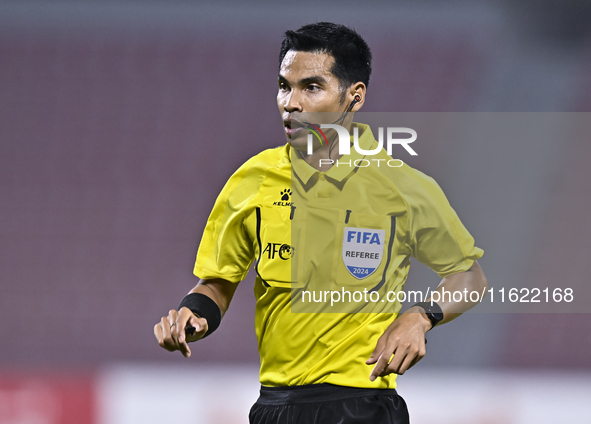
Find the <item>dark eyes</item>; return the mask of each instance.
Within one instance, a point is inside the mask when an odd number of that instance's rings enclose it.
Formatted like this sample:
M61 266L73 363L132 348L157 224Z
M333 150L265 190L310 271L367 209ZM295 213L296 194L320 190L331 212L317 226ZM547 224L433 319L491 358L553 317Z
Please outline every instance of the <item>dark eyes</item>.
M307 91L315 92L320 90L322 88L321 87L315 84L310 84L312 85L308 85L306 88ZM289 85L284 82L279 82L279 90L284 91L289 91L290 89Z

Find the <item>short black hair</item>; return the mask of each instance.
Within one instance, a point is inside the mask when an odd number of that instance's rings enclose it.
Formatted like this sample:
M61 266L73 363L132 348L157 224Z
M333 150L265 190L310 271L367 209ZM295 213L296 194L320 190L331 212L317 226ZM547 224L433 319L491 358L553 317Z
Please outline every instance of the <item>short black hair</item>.
M280 67L285 56L289 50L308 52L317 52L330 54L334 57L335 61L331 71L338 79L344 96L344 90L352 84L361 81L368 87L371 74L371 51L364 39L353 29L343 25L326 22L320 22L303 26L295 31L287 30L280 49L279 62Z

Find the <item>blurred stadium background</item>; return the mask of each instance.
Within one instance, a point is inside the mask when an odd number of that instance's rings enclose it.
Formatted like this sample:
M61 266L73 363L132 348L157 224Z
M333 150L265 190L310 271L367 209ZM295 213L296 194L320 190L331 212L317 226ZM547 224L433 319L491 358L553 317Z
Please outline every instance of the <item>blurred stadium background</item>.
M253 275L241 284L220 331L194 347L190 361L158 348L151 327L196 283L191 270L201 233L215 197L230 174L253 153L285 142L275 104L278 51L283 32L309 22L328 20L351 25L365 37L374 52L374 70L365 111L468 112L591 112L591 3L583 0L505 1L365 1L276 3L262 0L248 2L114 1L22 1L0 3L0 424L114 424L159 423L180 420L185 423L245 423L248 409L257 397L258 354L254 329ZM415 423L522 424L552 422L591 423L591 325L588 314L469 314L429 335L430 355L400 380L399 391L407 400ZM591 144L566 140L554 143L533 144L511 151L506 144L439 145L419 155L420 169L436 178L486 254L481 263L491 283L534 280L551 287L556 280L586 280L591 247L590 201ZM434 273L415 265L407 287L422 280L438 284ZM474 163L483 171L472 178Z

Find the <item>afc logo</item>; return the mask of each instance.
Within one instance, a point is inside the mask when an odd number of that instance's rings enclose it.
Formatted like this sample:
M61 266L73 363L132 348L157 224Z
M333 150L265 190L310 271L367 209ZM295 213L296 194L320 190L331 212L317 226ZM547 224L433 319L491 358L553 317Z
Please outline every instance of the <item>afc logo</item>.
M273 243L269 242L265 248L262 253L267 255L268 259L275 259L276 256L283 260L287 260L291 258L294 254L295 249L291 246L287 244L279 243Z

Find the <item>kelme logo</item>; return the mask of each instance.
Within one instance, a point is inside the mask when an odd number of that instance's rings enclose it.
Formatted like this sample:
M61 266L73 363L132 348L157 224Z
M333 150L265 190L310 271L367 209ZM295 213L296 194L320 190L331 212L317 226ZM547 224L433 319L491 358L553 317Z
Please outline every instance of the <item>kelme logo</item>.
M291 192L290 188L286 188L280 192L280 201L276 201L272 204L275 206L292 206L292 202L290 201L291 197Z

